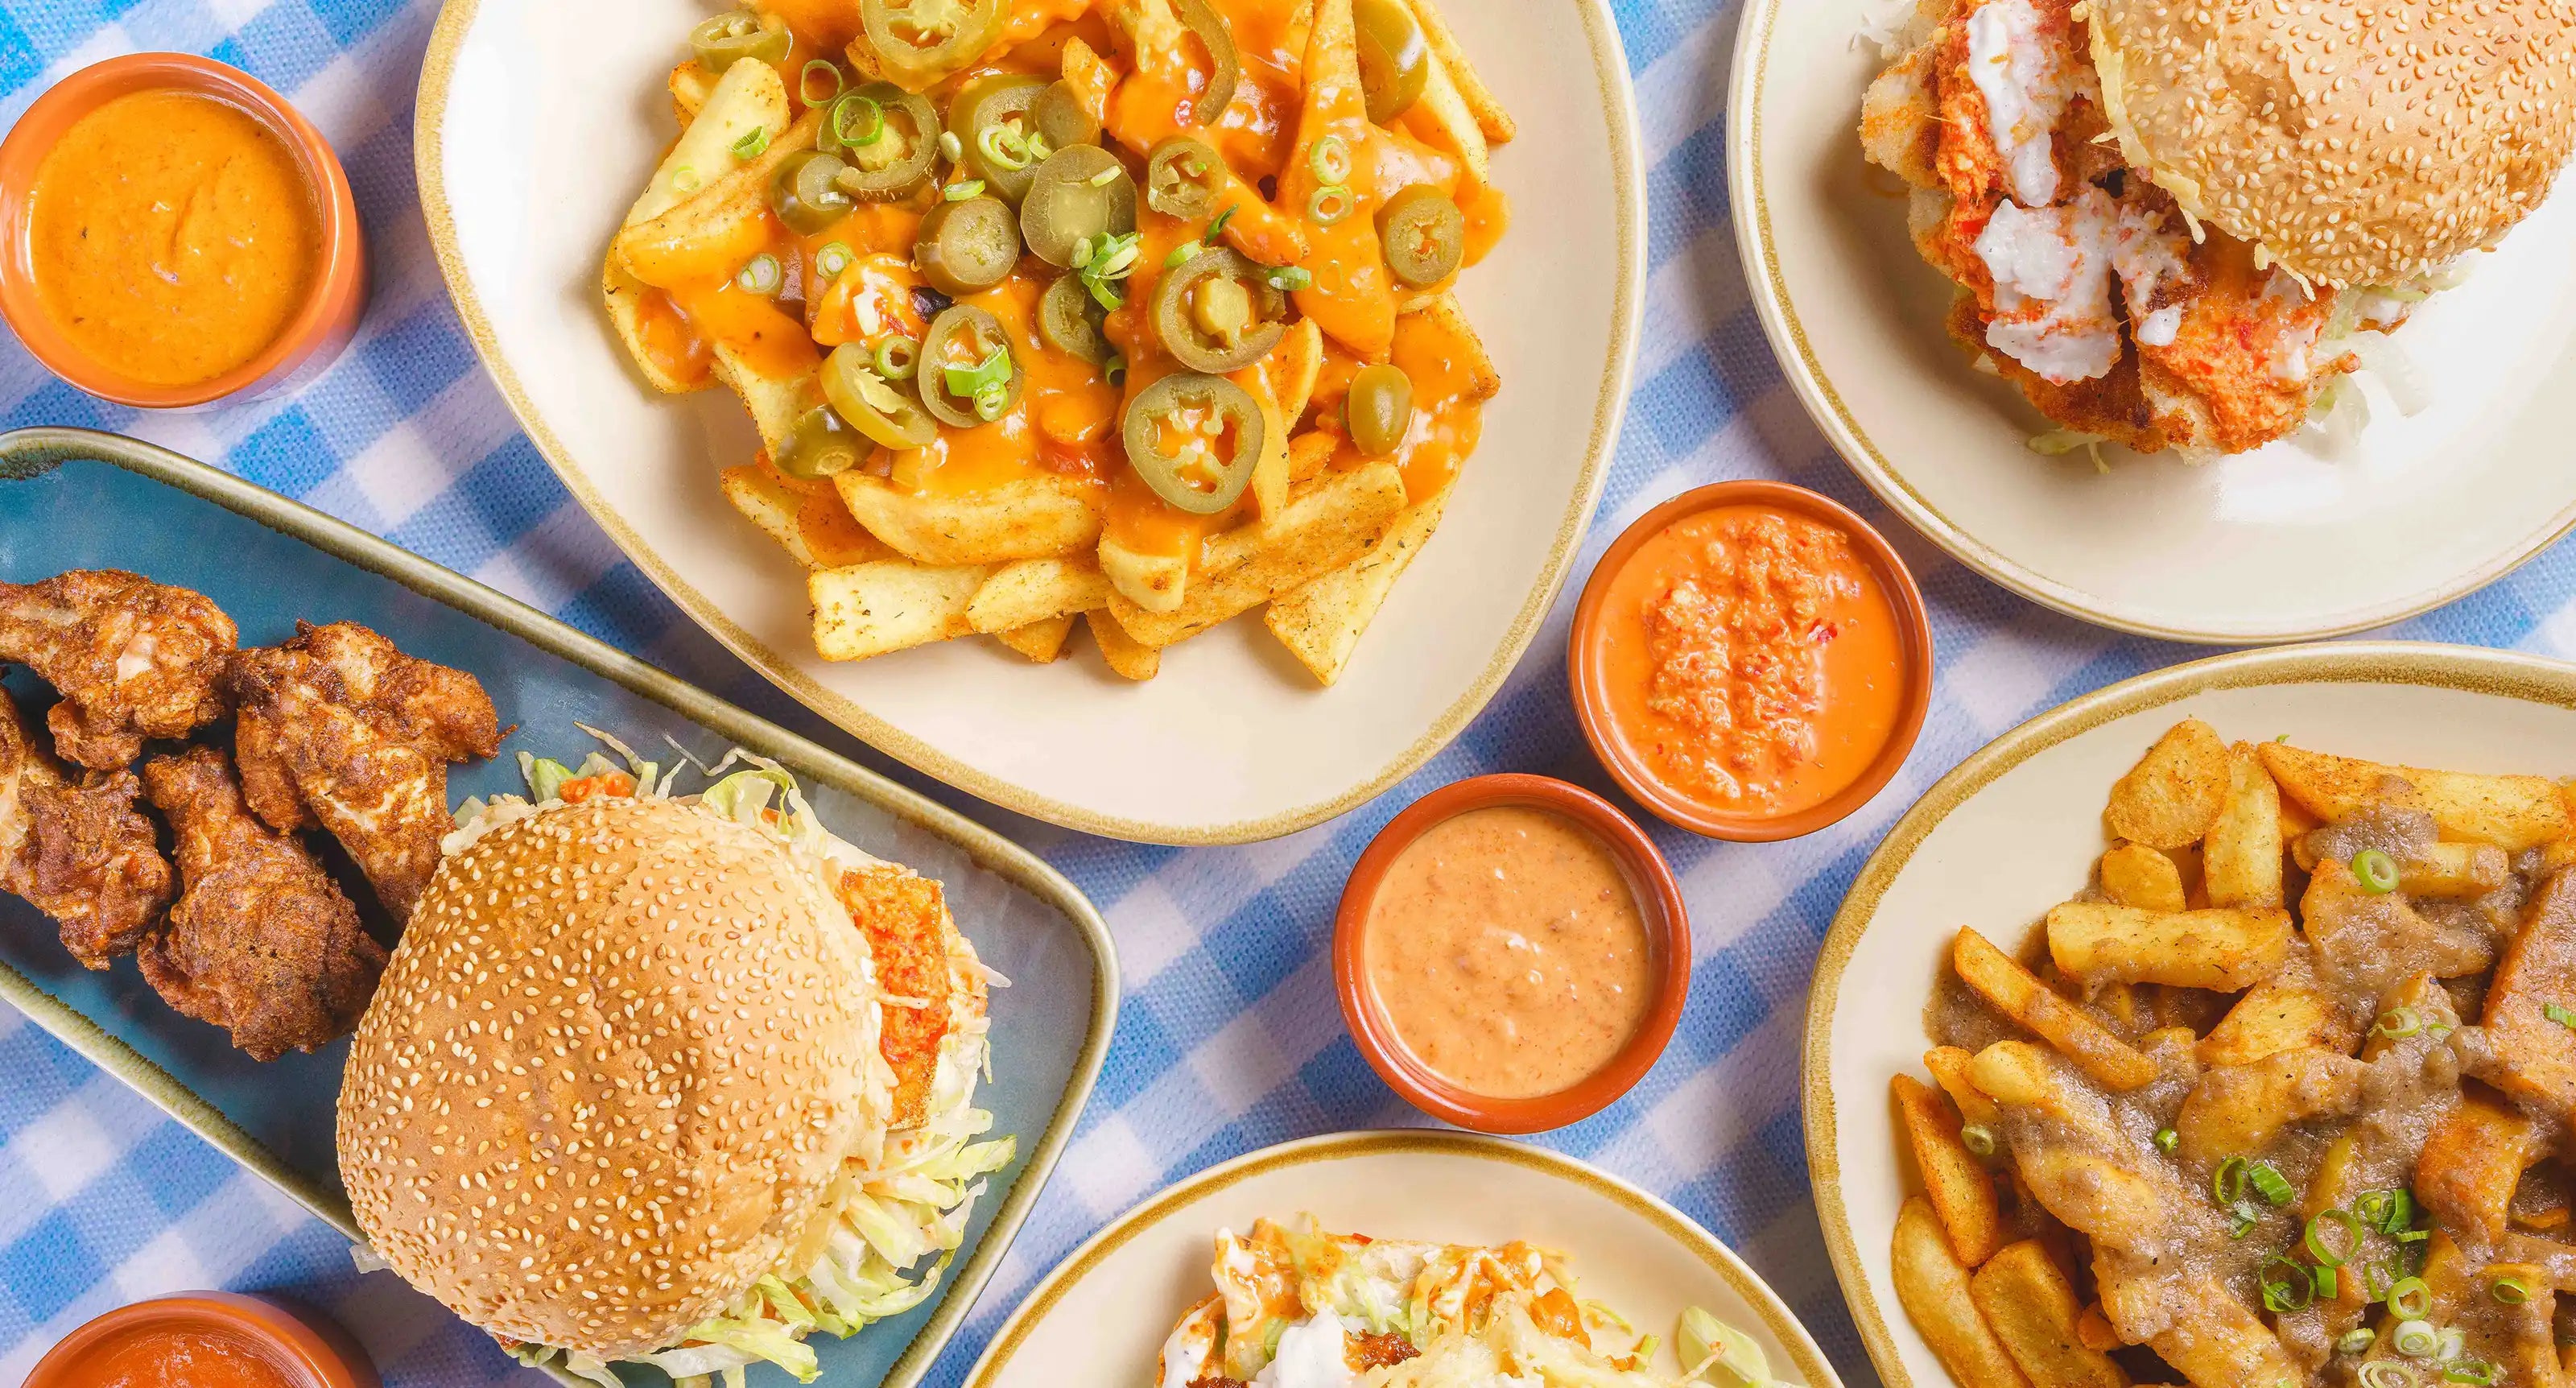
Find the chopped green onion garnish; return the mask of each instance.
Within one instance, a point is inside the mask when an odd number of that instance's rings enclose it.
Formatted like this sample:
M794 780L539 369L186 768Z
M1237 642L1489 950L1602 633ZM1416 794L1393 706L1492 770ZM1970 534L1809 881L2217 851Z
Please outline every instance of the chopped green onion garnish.
M1008 406L1006 389L998 384L973 393L972 402L974 410L978 417L987 423L997 420Z
M739 161L748 161L758 158L769 147L770 135L767 127L763 125L753 129L738 139L731 147L733 156Z
M2376 849L2365 849L2353 856L2350 866L2364 891L2373 894L2383 894L2394 890L2399 883L2398 867L2386 853Z
M1301 267L1293 266L1272 267L1265 275L1265 279L1271 286L1284 292L1292 292L1309 287L1313 281L1311 273Z
M2418 1318L2408 1318L2398 1324L2393 1332L2391 1343L2398 1352L2412 1358L2431 1358L2440 1347L2440 1334L2428 1321Z
M2418 1388L2418 1382L2410 1368L2397 1360L2376 1360L2362 1364L2358 1377L2364 1388Z
M861 147L875 144L882 139L885 131L885 122L881 105L870 97L856 93L851 93L841 98L833 108L830 125L835 140L848 147Z
M2274 740L2277 743L2286 744L2289 740L2289 736L2286 732L2276 736Z
M764 296L774 295L783 283L783 270L776 256L764 253L743 264L735 278L736 286L747 292Z
M2344 1334L2336 1343L2337 1352L2349 1355L2366 1351L2375 1343L2376 1335L2372 1330L2358 1328Z
M964 148L961 140L954 131L942 132L939 141L939 147L943 155L952 163L963 161Z
M2401 1039L2417 1035L2423 1028L2422 1017L2412 1007L2400 1006L2380 1015L2373 1029L2377 1033L2395 1039Z
M2440 1345L2434 1357L2439 1361L2447 1362L2461 1358L2465 1345L2465 1332L2457 1326L2444 1328L2440 1333Z
M1204 243L1211 245L1215 244L1238 209L1236 205L1230 204L1216 215L1212 220L1201 238Z
M2352 1208L2364 1224L2375 1229L2382 1228L2388 1218L2394 1193L2390 1190L2383 1189L2366 1192L2357 1197Z
M2296 1195L2295 1188L2277 1169L2267 1162L2258 1160L2248 1163L2244 1172L2248 1180L2270 1205L2278 1206L2286 1204Z
M917 372L919 357L919 344L911 338L898 336L886 339L875 348L872 358L877 373L889 381L910 380Z
M2316 1299L2329 1300L2338 1296L2339 1280L2337 1269L2329 1266L2321 1266L2313 1269L2313 1280Z
M2234 1205L2243 1195L2246 1160L2240 1156L2232 1156L2223 1160L2213 1176L2212 1192L2217 1202L2223 1205Z
M1091 236L1086 235L1078 238L1074 246L1071 257L1071 268L1078 270L1087 268L1097 252L1094 240Z
M805 63L799 74L798 94L807 106L821 105L838 97L844 89L845 79L839 68L828 60L817 58ZM831 81L829 90L817 95L813 89L818 70Z
M1164 269L1176 268L1186 263L1197 255L1203 243L1191 241L1178 244L1167 254L1162 263Z
M1334 225L1349 217L1356 207L1355 195L1347 185L1331 184L1317 189L1310 198L1307 209L1309 219L1322 226Z
M2169 1154L2176 1150L2178 1143L2178 1132L2174 1129L2169 1127L2158 1130L2154 1136L2154 1144L2162 1152Z
M683 165L673 171L671 182L675 189L683 193L693 192L701 186L701 180L694 167Z
M977 148L991 164L1007 171L1017 171L1029 167L1030 161L1025 142L1020 136L1005 126L997 124L985 128L978 138Z
M1095 187L1107 187L1125 172L1122 167L1112 166L1101 170L1088 178L1086 183Z
M1961 1131L1962 1143L1970 1153L1981 1158L1992 1156L1997 1146L1995 1135L1990 1129L1982 1125L1972 1124L1963 1127Z
M2391 1285L2384 1299L2391 1312L2403 1319L2419 1319L2428 1314L2431 1308L2432 1294L2428 1284L2421 1277L2409 1276Z
M2518 1278L2508 1276L2499 1278L2490 1285L2490 1294L2497 1302L2507 1305L2520 1305L2528 1301L2530 1293L2527 1285Z
M2309 1305L2315 1296L2313 1279L2306 1268L2282 1254L2273 1254L2258 1271L2258 1285L2264 1306L2277 1314L2297 1311Z
M981 180L965 180L945 187L942 195L944 200L950 202L960 202L972 199L983 194L987 185Z
M1347 183L1352 170L1352 157L1347 143L1338 136L1327 134L1318 139L1311 147L1308 162L1310 170L1320 183L1328 185Z
M2442 1366L2442 1377L2448 1381L2480 1385L2492 1385L2496 1380L2498 1371L2495 1365L2481 1359L2463 1359Z
M2544 1004L2544 1016L2548 1021L2576 1029L2576 1012L2554 1002Z
M959 397L974 398L989 389L999 389L1006 386L1013 372L1009 347L996 345L981 362L971 367L947 366L943 368L943 380L948 392Z
M1042 163L1049 158L1057 151L1050 141L1040 132L1031 132L1025 137L1024 144L1029 159L1032 164Z
M1103 366L1104 379L1110 384L1115 385L1120 383L1127 371L1127 362L1123 355L1113 352Z
M845 242L835 241L828 244L815 253L815 268L818 275L826 281L837 279L856 260L856 254L852 247Z
M2352 1254L2360 1250L2365 1237L2360 1220L2348 1210L2336 1209L2323 1212L2307 1221L2302 1241L2313 1259L2323 1267L2333 1268L2342 1266ZM2329 1222L2340 1224L2347 1233L2346 1246L2338 1250L2326 1239L2324 1231Z

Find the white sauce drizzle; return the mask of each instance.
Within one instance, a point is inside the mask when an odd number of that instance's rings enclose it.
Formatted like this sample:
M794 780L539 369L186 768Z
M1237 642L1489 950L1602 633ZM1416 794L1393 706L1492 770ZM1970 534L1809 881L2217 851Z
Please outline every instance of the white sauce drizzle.
M2067 205L2031 210L2009 201L1999 205L1974 245L1995 280L1997 316L1987 327L1986 342L2047 380L2060 384L2101 377L2119 360L2121 345L2109 298L2113 205L2099 189L2088 187Z
M1968 16L1969 74L1987 104L1989 135L2006 165L2015 201L2038 208L2055 201L2059 181L2051 134L2076 91L2063 55L2042 33L2042 18L2029 0L1985 0Z

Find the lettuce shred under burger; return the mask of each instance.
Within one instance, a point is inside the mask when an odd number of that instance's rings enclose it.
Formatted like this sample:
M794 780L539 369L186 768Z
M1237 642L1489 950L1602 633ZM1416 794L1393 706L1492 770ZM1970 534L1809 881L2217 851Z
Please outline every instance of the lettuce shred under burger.
M882 1158L871 1168L853 1160L825 1195L839 1206L820 1256L808 1268L782 1268L762 1277L721 1314L689 1328L676 1347L627 1361L652 1365L684 1384L721 1376L728 1388L743 1388L746 1367L766 1360L809 1382L820 1373L816 1353L804 1340L816 1330L842 1337L918 1306L932 1294L954 1257L987 1177L1015 1159L1015 1137L986 1138L995 1117L973 1103L978 1080L989 1076L988 1018L981 1008L958 1008L940 1042L923 1120L887 1134ZM457 809L458 828L441 846L452 855L502 825L596 796L671 798L679 772L693 765L713 781L693 799L708 810L767 831L804 853L854 866L879 862L825 830L790 773L774 762L737 749L711 768L686 757L666 773L607 734L582 727L624 757L622 767L595 751L576 766L519 754L529 795L470 799ZM608 1364L590 1355L549 1346L503 1342L523 1366L559 1368L609 1388L624 1388ZM992 984L1007 984L961 946L965 965ZM888 997L888 1007L915 1001ZM750 768L724 774L737 761Z

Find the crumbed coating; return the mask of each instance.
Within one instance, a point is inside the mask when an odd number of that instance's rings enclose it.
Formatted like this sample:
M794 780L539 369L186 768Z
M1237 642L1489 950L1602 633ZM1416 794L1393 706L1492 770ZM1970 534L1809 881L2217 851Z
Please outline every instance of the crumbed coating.
M663 1349L775 1267L845 1159L877 1158L891 1083L878 1056L878 990L860 937L818 867L761 831L672 801L593 799L497 827L446 859L421 900L353 1047L338 1110L340 1167L359 1226L397 1272L474 1324L501 1336L617 1358Z
M2539 206L2576 141L2576 0L2382 0L2321 4L2306 0L2089 0L2095 64L2132 165L2146 169L2191 212L2318 283L2340 286L2394 283L2489 242Z
M120 570L74 570L28 585L0 584L0 663L24 664L63 696L47 717L60 756L100 771L126 768L140 755L145 738L179 738L221 717L228 708L218 683L238 638L234 622L203 595Z
M917 1125L926 1115L941 1042L959 1022L982 1014L986 990L971 945L956 927L939 883L898 865L879 863L844 871L840 879L840 898L866 939L884 995L881 1053L895 1075L892 1125L899 1128Z
M175 893L175 874L159 849L154 825L133 806L141 786L130 770L90 771L74 782L33 740L6 692L0 690L0 890L23 897L55 920L64 946L84 967L102 971L118 955L130 953L160 919Z

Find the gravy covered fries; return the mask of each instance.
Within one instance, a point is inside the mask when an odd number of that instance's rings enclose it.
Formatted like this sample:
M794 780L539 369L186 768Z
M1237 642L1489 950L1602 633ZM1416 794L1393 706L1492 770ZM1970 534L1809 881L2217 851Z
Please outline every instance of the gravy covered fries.
M984 634L1033 661L1055 660L1079 616L1118 675L1151 678L1164 649L1252 609L1321 683L1334 683L1397 578L1434 529L1500 379L1450 289L1500 238L1508 215L1489 163L1513 127L1428 0L781 0L705 20L668 82L681 133L611 241L601 283L610 318L645 380L666 393L727 386L756 423L762 450L720 473L720 494L807 570L819 654L843 661Z
M1959 930L1927 1014L1930 1083L1894 1076L1892 1102L1921 1183L1893 1230L1892 1275L1900 1303L1953 1378L1969 1388L2111 1388L2180 1377L2201 1388L2342 1384L2418 1388L2451 1383L2557 1385L2574 1371L2576 1252L2570 1233L2570 1117L2576 1115L2576 877L2569 786L2544 777L2430 771L2269 742L2229 744L2209 725L2190 719L2167 731L2111 789L2103 818L2109 843L2086 890L2048 912L2016 953L1974 924Z

